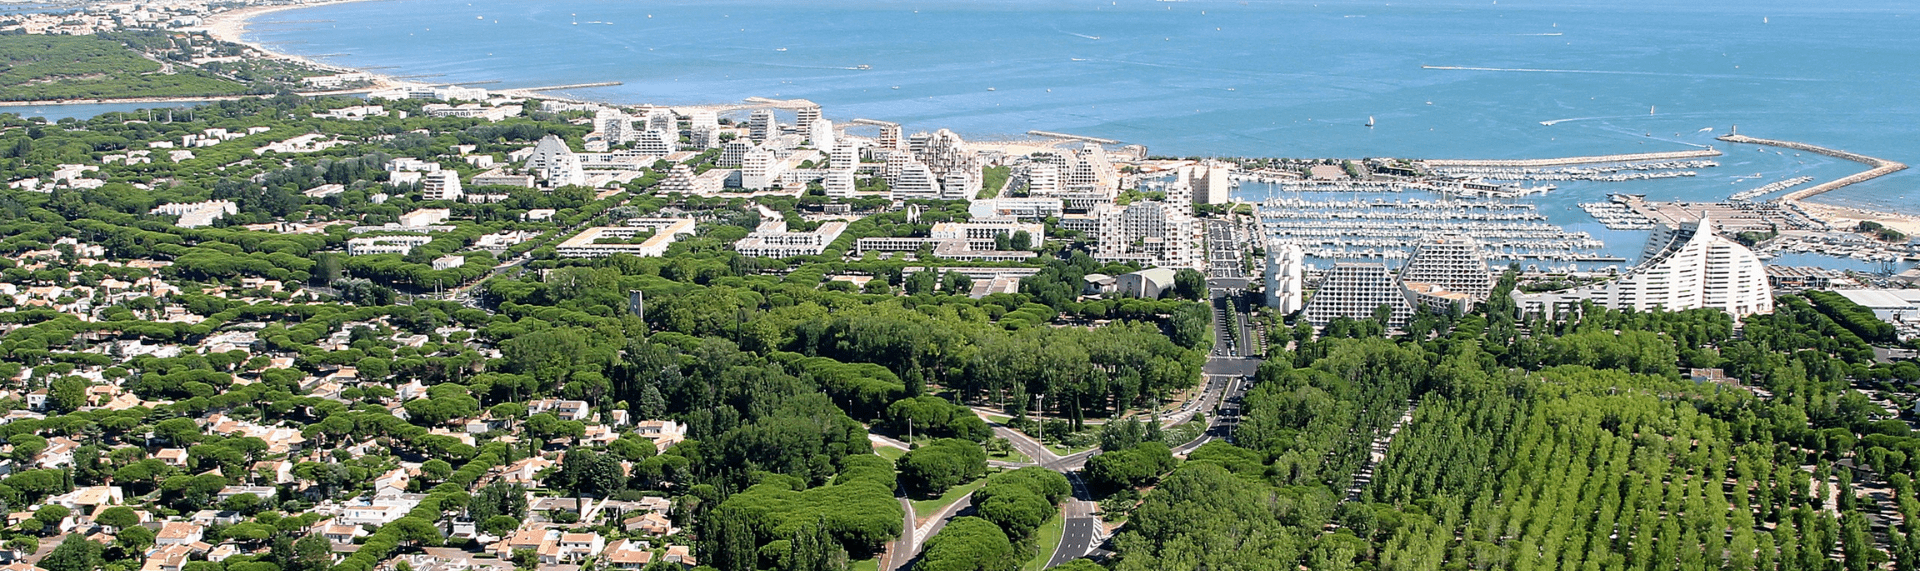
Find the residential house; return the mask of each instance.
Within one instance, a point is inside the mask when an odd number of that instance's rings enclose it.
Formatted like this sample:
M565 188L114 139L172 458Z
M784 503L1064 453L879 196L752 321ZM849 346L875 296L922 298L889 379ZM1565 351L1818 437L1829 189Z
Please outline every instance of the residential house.
M650 545L638 540L621 539L614 542L606 547L603 551L600 559L612 568L620 569L637 570L643 568L653 561L654 555Z
M97 509L104 506L120 505L124 503L124 494L122 489L116 486L91 486L77 488L70 492L56 496L47 499L47 503L60 505L75 513L84 514L92 514Z
M669 545L666 549L662 560L669 562L678 563L684 566L689 567L698 566L697 560L688 546L680 545Z
M204 527L193 523L181 521L171 521L163 524L161 528L155 535L155 544L161 546L186 545L198 542L203 538Z
M591 415L591 409L585 401L552 399L540 399L529 403L529 414L535 414L545 412L550 413L561 420L586 421Z

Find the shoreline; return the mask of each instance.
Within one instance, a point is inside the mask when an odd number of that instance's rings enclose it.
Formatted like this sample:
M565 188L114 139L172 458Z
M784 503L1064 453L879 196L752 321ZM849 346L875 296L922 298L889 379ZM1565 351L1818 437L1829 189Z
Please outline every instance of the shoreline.
M370 91L396 88L415 84L397 80L385 74L378 74L350 67L324 63L305 57L270 49L261 43L249 40L245 37L250 20L261 15L290 10L371 1L375 0L326 0L318 2L264 6L251 6L216 13L209 16L200 29L216 40L242 45L269 59L289 61L319 69L328 70L338 73L363 73L372 77L374 85L367 89Z

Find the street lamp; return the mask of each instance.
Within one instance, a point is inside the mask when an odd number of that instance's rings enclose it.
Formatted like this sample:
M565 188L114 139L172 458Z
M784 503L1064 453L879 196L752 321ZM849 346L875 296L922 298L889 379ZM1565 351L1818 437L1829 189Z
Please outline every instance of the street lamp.
M1039 428L1038 432L1040 445L1045 446L1044 404L1044 393L1039 393L1035 395L1036 397L1036 422Z

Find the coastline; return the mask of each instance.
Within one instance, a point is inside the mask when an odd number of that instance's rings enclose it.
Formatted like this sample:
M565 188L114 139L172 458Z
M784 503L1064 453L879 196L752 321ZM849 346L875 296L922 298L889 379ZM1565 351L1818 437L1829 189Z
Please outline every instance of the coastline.
M318 2L264 6L252 6L216 13L208 17L201 28L214 39L246 46L267 58L294 62L315 68L329 70L339 73L364 73L374 78L374 85L366 90L379 90L395 88L413 84L396 80L389 76L343 66L323 63L304 57L270 49L262 44L246 39L247 27L253 17L287 10L372 1L376 0L326 0Z

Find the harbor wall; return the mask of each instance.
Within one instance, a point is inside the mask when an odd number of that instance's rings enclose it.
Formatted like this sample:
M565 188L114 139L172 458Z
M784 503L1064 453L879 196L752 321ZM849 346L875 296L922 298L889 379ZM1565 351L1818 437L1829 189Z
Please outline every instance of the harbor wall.
M1874 167L1869 170L1787 194L1781 198L1781 201L1794 202L1823 193L1890 174L1908 168L1905 164L1840 150L1827 148L1804 143L1757 138L1734 134L1717 137L1721 141L1781 147L1815 153L1860 163Z
M1668 160L1687 159L1719 156L1723 153L1714 149L1645 153L1534 159L1430 159L1420 161L1431 167L1546 167L1601 163Z

